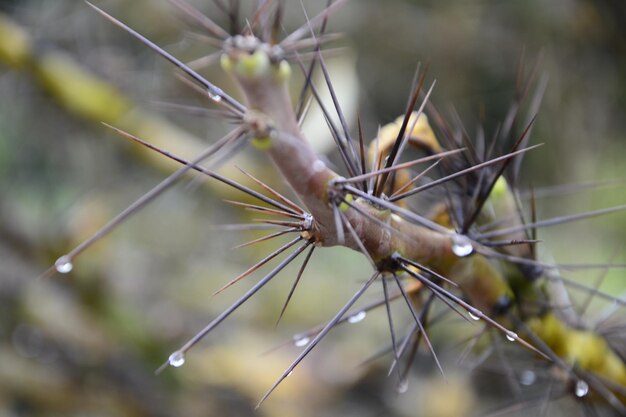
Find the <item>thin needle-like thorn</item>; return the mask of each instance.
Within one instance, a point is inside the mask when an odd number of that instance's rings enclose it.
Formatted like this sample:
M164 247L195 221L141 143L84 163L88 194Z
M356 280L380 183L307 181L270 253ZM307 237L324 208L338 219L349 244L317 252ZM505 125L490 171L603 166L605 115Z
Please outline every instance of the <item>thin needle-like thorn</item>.
M374 140L374 147L375 145L374 154L371 162L370 173L380 167L380 137L381 129L379 124L377 135ZM376 178L372 177L368 183L368 187L367 192L369 194L373 194L375 190Z
M466 359L468 355L472 352L482 336L484 335L489 328L486 324L481 330L471 337L468 344L463 350L459 356L456 362L459 365L463 363Z
M529 107L528 114L535 115L538 113L548 82L548 76L544 73L540 79L533 98L532 99ZM520 156L513 161L511 173L512 184L517 184L522 163L524 157ZM525 146L529 141L531 131L526 136L526 139L522 142L521 146ZM535 67L534 71L537 69L539 62L537 62L537 66ZM527 85L530 86L530 81Z
M535 244L543 242L541 240L531 239L513 239L511 240L487 241L481 241L482 244L489 247L513 246L516 245L533 245L532 248Z
M521 391L520 384L513 368L509 362L510 358L507 358L503 351L502 344L502 340L496 340L494 336L493 330L489 333L492 337L492 345L494 348L495 353L499 360L504 370L504 374L510 387L513 392L514 396L519 399L521 395Z
M376 269L376 264L367 250L359 236L357 234L352 225L348 220L344 214L339 209L339 214L341 218L343 223L350 233L353 239L357 244L360 250L366 257L369 261L373 268Z
M300 235L294 239L281 247L267 256L257 263L235 278L214 293L213 295L216 295L222 292L226 289L233 285L257 270L262 266L275 257L286 250L302 240L303 239Z
M359 151L360 157L361 173L362 175L366 174L366 164L365 157L364 140L362 127L360 115L357 115L358 139L359 137ZM363 181L362 187L363 191L367 191L367 182Z
M304 216L290 212L269 208L252 204L237 201L229 200L223 200L226 202L233 205L237 206L242 207L248 210L253 211L287 217L295 219L302 220Z
M482 191L482 195L480 196L480 200L476 201L475 207L471 215L467 217L461 229L461 234L466 234L470 227L475 221L481 211L493 188L506 169L513 160L509 158L504 161L494 176L490 184ZM511 149L511 152L516 151L517 149L522 143L527 136L537 117L534 115L530 122Z
M241 224L228 224L212 225L211 228L212 230L221 231L239 231L256 230L260 230L275 229L281 227L277 225L261 224L255 224L257 223L252 224L248 223L248 224L243 223Z
M311 80L309 83L312 94L318 104L330 131L331 135L337 146L345 166L349 174L352 176L356 175L350 162L350 158L345 147L344 143L340 138L340 134L337 128L332 121L329 113L321 98L317 88ZM306 71L297 51L296 53L296 58L302 72L306 75Z
M227 185L258 199L272 206L282 210L290 212L292 209L257 192L245 186L227 178L217 173L179 157L161 148L147 142L137 137L105 124L107 126L115 130L123 136L136 142L144 146L184 165L190 166L191 168Z
M318 60L332 100L336 112L339 118L345 136L344 136L351 148L352 156L355 157L355 153L353 147L352 141L346 121L338 101L335 91L330 78L326 64L322 55L319 50L315 51L319 54ZM312 27L310 27L311 36L313 40L317 40L317 38ZM307 21L309 21L309 17L303 7L304 14ZM352 164L357 161L351 160ZM355 166L352 167L355 169Z
M332 207L335 226L337 236L337 240L339 244L343 244L345 241L345 235L344 233L343 222L341 221L340 210L335 203L331 203L331 207Z
M446 176L414 189L389 199L392 202L415 194L447 182L493 164L513 157L519 154L530 151L543 145L544 144L538 144L492 159L487 161L470 167Z
M253 221L256 221L264 223L269 224L277 225L287 227L296 227L301 228L304 222L300 221L284 221L280 220L258 219L253 219Z
M390 197L394 197L404 192L411 186L416 183L419 179L423 178L426 174L441 163L442 159L440 159L435 162L429 166L413 178L408 182L394 192Z
M365 179L390 173L402 169L406 169L418 164L444 158L445 157L459 153L465 150L464 148L463 148L442 152L435 155L428 156L411 161L378 170L352 177L339 179L334 182L338 184L359 182Z
M432 291L435 291L446 297L476 317L483 320L492 327L496 328L508 337L535 353L536 353L551 362L552 358L529 343L488 316L478 309L472 306L447 290L401 264L400 264L403 270L420 281Z
M534 192L531 187L531 197L530 201L531 215L531 223L537 223L537 216L536 201ZM532 259L537 259L537 250L536 245L530 245ZM533 241L537 239L537 227L531 229L530 237Z
M388 371L388 375L391 375L396 368L400 364L400 359L404 353L409 344L412 337L415 333L419 331L418 325L414 321L412 326L406 334L402 340L398 349L398 359L394 359L391 364ZM398 374L400 374L400 370L398 370Z
M399 347L398 352L398 356L402 357L408 347L411 340L413 336L419 334L420 330L417 322L413 321L413 324L410 330L408 331ZM421 312L419 317L420 321L424 319L426 311L428 311L435 298L435 294L431 293L428 297ZM391 374L395 368L399 365L399 360L394 360L389 369L388 374Z
M379 205L392 211L404 218L433 230L446 234L450 234L450 230L432 221L409 210L404 209L388 201L363 192L355 187L346 184L342 187L347 191Z
M520 197L524 199L531 198L531 192L536 200L546 198L563 196L589 190L595 190L607 187L617 187L624 186L624 180L620 179L614 180L592 181L588 182L574 183L537 188L533 188L526 190L520 192Z
M349 314L342 318L337 324L338 325L348 322L351 317L362 312L366 313L383 305L384 305L384 298L366 305L353 314ZM323 329L324 325L319 325L298 334L294 339L298 339L314 337L316 335ZM412 294L418 292L425 287L420 282L416 281L406 289L407 293ZM279 348L293 343L293 339L290 340L279 345L263 353L262 355L272 352ZM400 291L390 294L390 301L393 301L401 297Z
M425 79L426 71L423 71L408 103L401 126L393 146L390 152L387 156L384 168L388 168L392 166L396 159L397 154L403 141L413 109L415 106ZM374 191L374 195L379 196L382 191L389 174L383 174L376 184Z
M458 284L442 275L429 268L424 265L402 256L396 257L404 262L409 264L438 278L444 281L453 286L458 288L459 286Z
M319 53L319 63L331 97L334 106L344 133L345 142L347 142L351 152L349 160L353 173L355 174L360 171L358 168L358 163L354 146L345 118L337 97L326 65L323 57L321 53Z
M596 288L580 283L576 281L563 276L557 276L550 274L544 274L545 278L552 281L559 281L571 288L586 292L589 296L602 298L609 301L613 302L617 306L626 307L626 301L624 298L615 296L604 292ZM602 268L607 270L609 268Z
M238 249L250 246L257 243L263 242L288 233L293 232L299 231L299 229L294 227L295 228L289 228L264 236L245 243L238 245L232 248L233 249Z
M420 331L423 336L437 366L440 372L444 379L447 379L440 362L432 345L429 338L426 333L425 329L421 320L414 308L412 303L398 278L394 272L393 276L395 281L403 296L416 323L419 327Z
M369 287L379 275L379 272L375 272L368 280L350 299L330 321L326 325L307 346L293 362L283 373L267 392L266 392L255 408L259 408L261 405L271 394L278 386L295 368L317 345L326 335L341 319L344 315Z
M268 22L269 18L269 9L273 2L272 1L262 0L258 5L257 9L252 17L251 21L249 23L251 35L254 31L254 29L260 26L264 32L262 38L264 42L269 43L270 41L270 36L266 33L269 26L267 22Z
M293 210L287 210L299 214L303 214L305 212L299 206L275 190L271 187L249 173L242 169L238 168L242 173L251 179L260 186L271 194L277 198Z
M187 62L187 65L191 68L195 70L200 70L204 68L207 68L218 62L223 52L219 51L211 54L200 57L191 61Z
M389 166L394 166L399 161L404 150L416 125L417 124L425 106L427 103L435 85L434 80L431 86L425 96L421 105L416 113L415 112L415 117L408 131L404 135L401 139L399 138L396 140L400 140L400 144L393 159L394 160L388 159ZM450 155L450 152L456 153L467 148L461 148L453 151L441 152L437 154L442 157ZM383 190L388 177L384 173L385 177L381 181L381 190Z
M346 1L344 0L339 0L327 7L319 14L309 20L304 24L282 40L283 43L291 43L302 38L303 37L317 26L321 24Z
M342 201L351 208L364 217L373 222L386 229L392 233L405 236L409 236L401 230L395 228L390 224L386 223L380 219L365 211L360 207L347 199L343 198Z
M526 224L513 226L484 233L478 237L482 239L525 230L542 227L548 227L562 224L586 219L624 210L626 209L626 205L621 205L617 206L578 214L557 217Z
M201 26L205 29L210 33L222 40L226 39L231 35L227 32L208 17L202 13L186 1L180 0L170 0L171 4L172 3L188 16L197 22Z
M387 283L384 275L381 279L382 284L386 310L392 345L394 356L394 361L399 361L399 356L395 332L393 322ZM388 376L391 374L389 372Z
M179 103L152 100L150 104L160 110L187 114L193 116L197 116L205 118L218 119L226 119L233 118L232 114L222 110L209 109L204 107L188 105Z
M476 252L488 257L504 259L513 263L525 265L538 266L548 270L554 270L558 269L573 270L597 269L614 268L622 269L626 268L626 264L622 263L606 264L578 263L557 263L553 264L544 262L537 261L517 256L500 253L487 247L477 245L475 248Z
M287 308L292 297L299 282L316 247L316 246L312 245L303 262L301 266L284 304L277 320L275 326L278 326Z
M309 67L306 73L304 83L301 89L297 107L295 113L297 116L298 120L302 120L311 101L306 99L307 105L305 105L305 100L311 81L319 55L317 53L320 49L321 44L320 37L324 35L328 20L326 16L321 24L318 37L316 40L315 55L312 61L310 62ZM333 0L328 0L326 7L328 8L333 2ZM282 42L283 48L288 48L289 46Z
M215 97L220 97L221 101L225 102L235 111L241 114L246 112L246 107L234 99L219 88L207 80L177 58L167 52L162 48L154 43L119 20L110 15L86 0L86 4L113 23L121 28L155 51L160 55L184 72L209 91L209 93Z
M298 120L298 128L302 128L307 116L313 102L313 97L310 97L306 98L301 112L297 118Z
M242 130L236 129L205 150L196 158L191 162L180 168L138 199L111 220L96 232L89 238L77 246L65 255L69 262L89 247L104 237L125 220L155 199L174 184L197 164L212 156L226 146L238 140L241 136ZM105 123L105 125L126 137L130 135Z
M420 106L415 114L415 117L408 131L405 133L399 148L395 157L393 161L392 160L392 165L396 164L400 159L409 140L413 131L419 120L419 118L422 114L425 106L429 100L436 83L436 79L431 85L431 86L424 97Z
M299 247L286 258L270 272L227 309L223 312L204 328L182 346L177 352L184 354L216 327L225 319L270 281L283 269L299 255L303 251L310 245L310 242L306 242L305 244ZM167 361L158 369L161 370L169 366L169 361Z

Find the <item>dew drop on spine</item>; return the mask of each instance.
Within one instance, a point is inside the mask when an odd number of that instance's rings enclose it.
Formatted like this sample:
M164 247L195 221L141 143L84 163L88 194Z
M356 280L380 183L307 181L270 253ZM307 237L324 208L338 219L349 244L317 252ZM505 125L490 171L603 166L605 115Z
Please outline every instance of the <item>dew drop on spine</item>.
M169 356L168 361L171 366L176 368L180 367L185 364L185 359L184 352L180 351L176 351Z
M208 95L210 99L217 103L218 103L222 101L222 97L220 94L216 93L209 89L208 91Z
M70 257L66 255L64 255L60 257L55 261L55 269L60 273L66 274L72 271L73 267L73 265L72 261Z
M473 320L478 321L480 320L480 316L474 312L472 311L468 311L468 313L469 317Z
M511 331L507 331L506 334L507 341L508 340L512 342L516 341L519 337L515 332Z
M363 320L366 316L366 312L365 311L361 311L354 314L348 318L348 322L352 324L358 323Z
M302 347L307 345L309 343L310 339L309 337L305 336L295 336L294 339L294 346L298 347Z
M461 257L465 257L471 255L474 251L474 249L471 241L467 236L457 234L452 236L451 250L456 256Z
M589 390L589 385L583 380L578 380L575 386L575 393L576 397L581 398L585 397L588 394Z
M396 390L398 394L403 394L407 392L408 391L409 383L408 379L406 378L404 378L400 381L399 381L396 387Z

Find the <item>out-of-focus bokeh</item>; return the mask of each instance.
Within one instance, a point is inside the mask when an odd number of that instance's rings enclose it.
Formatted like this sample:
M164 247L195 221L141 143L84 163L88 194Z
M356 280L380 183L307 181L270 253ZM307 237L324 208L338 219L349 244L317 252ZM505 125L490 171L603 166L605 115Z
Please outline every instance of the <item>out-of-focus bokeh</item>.
M0 0L0 413L1 417L42 416L472 416L520 400L507 386L502 368L469 376L457 362L459 339L435 328L431 335L446 368L447 384L438 375L427 350L421 351L406 394L396 394L397 377L386 377L391 355L364 365L363 361L390 343L384 311L372 312L363 321L338 328L311 354L257 412L255 403L302 349L290 342L295 334L329 319L370 274L367 262L359 254L336 248L317 250L279 327L274 325L298 268L291 266L189 353L185 366L153 375L168 355L246 291L268 267L215 297L212 293L280 244L276 242L232 251L230 247L259 236L251 232L226 232L215 226L250 221L248 214L221 201L242 196L193 177L186 178L77 259L72 273L41 278L55 259L78 244L173 170L174 166L119 137L99 122L106 121L189 158L228 131L228 124L198 109L212 105L177 79L171 65L78 0ZM546 145L527 157L521 184L539 186L626 179L626 5L618 0L444 1L350 1L331 18L329 28L346 36L328 52L328 63L339 95L352 121L358 110L369 138L374 137L378 125L390 122L404 111L416 63L428 63L429 81L437 80L432 100L446 117L458 113L472 136L482 119L489 138L515 98L517 72L529 73L537 62L537 80L545 73L548 81L532 140ZM215 51L202 41L166 0L112 0L94 2L182 59L189 62ZM545 258L562 261L623 262L626 215L614 215L539 232ZM539 201L539 218L601 208L626 202L624 186L614 185ZM262 153L248 149L221 170L252 186L234 167L235 163L287 193L286 187ZM293 29L306 22L299 1L286 1L285 30ZM227 77L214 65L201 70L212 81L237 95ZM623 272L611 271L602 289L616 295L624 290ZM224 26L229 23L214 2L193 0L194 4ZM321 150L328 136L311 122L307 132ZM408 325L410 317L398 305L398 326ZM326 2L305 1L310 16ZM255 1L241 1L242 16L250 12ZM367 300L380 298L378 287ZM588 283L598 274L585 272Z

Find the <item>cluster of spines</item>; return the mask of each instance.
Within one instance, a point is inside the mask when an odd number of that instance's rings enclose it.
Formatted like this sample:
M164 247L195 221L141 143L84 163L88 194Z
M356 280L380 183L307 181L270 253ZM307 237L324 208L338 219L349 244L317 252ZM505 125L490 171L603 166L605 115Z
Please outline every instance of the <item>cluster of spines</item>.
M426 71L417 71L412 91L395 139L383 150L378 137L370 147L371 163L368 167L363 134L359 121L358 138L353 138L339 104L321 52L321 44L335 37L324 34L327 18L341 2L331 2L322 13L277 42L282 10L280 5L272 11L272 2L264 1L239 36L258 39L260 45L271 45L283 72L286 60L296 61L304 73L306 80L295 111L299 122L303 120L311 99L307 99L307 90L321 107L343 162L346 176L333 179L328 185L328 203L332 209L338 243L351 238L373 265L375 272L334 317L323 328L308 332L297 340L305 349L262 398L261 403L280 384L331 329L355 315L347 312L377 278L383 283L384 300L374 304L387 307L395 367L412 339L416 347L424 339L437 364L441 367L427 335L428 313L434 299L438 299L465 318L480 320L502 332L509 340L516 341L575 376L571 367L549 349L528 329L524 329L530 343L446 288L443 284L458 285L428 267L396 252L384 259L373 259L345 214L347 207L390 233L402 233L355 203L357 199L450 238L452 251L459 258L477 253L488 258L501 259L518 265L531 280L541 276L580 286L550 272L568 266L543 263L536 259L537 229L621 210L623 206L546 220L537 220L534 207L535 193L531 192L531 221L525 223L518 197L514 198L520 223L502 227L500 218L478 226L477 221L485 204L499 185L513 194L512 184L518 179L522 155L537 146L527 146L534 116L526 123L526 127L507 153L494 157L495 144L510 136L518 116L518 101L488 148L483 139L475 146L462 128L451 129L428 100L435 84L422 94ZM270 207L238 202L230 202L250 210L281 217L263 222L281 229L242 245L246 246L293 233L296 237L263 259L226 285L220 291L244 278L289 249L296 248L243 296L173 354L164 365L181 366L188 350L272 279L288 264L310 247L280 314L280 320L316 246L322 243L312 215L250 175L246 174L269 193L269 197L217 174L214 169L249 141L272 137L274 127L253 116L248 108L202 77L193 69L124 24L92 6L110 20L140 40L179 68L214 102L221 106L225 115L239 126L190 162L125 132L118 133L183 164L181 168L134 203L90 238L59 259L54 267L63 274L71 271L75 257L170 187L187 172L195 170L258 199ZM413 161L401 162L402 153L412 139L411 135L426 107L433 115L447 151L429 142L418 144L431 155ZM449 225L443 225L408 209L403 203L406 198L440 187L442 200L446 201ZM231 33L227 31L183 1L175 0L175 4L207 31L215 45L231 44L232 32L239 32L237 20L238 1L229 10ZM404 298L415 321L414 327L398 345L388 303L395 298ZM341 126L332 123L331 111L322 104L319 92L312 80L313 69L319 64ZM418 314L398 274L412 278L421 284L411 291L430 290L430 295ZM401 186L394 189L394 175L426 161L434 163ZM617 410L624 411L624 405L613 393L613 389L603 390L603 381L590 381L594 389ZM257 56L251 51L251 61L237 69L246 76L254 76ZM545 83L541 82L533 101L532 114L536 112ZM303 49L312 49L310 67L303 65ZM621 265L568 265L573 268L607 268ZM422 181L426 174L438 170L440 178L426 182ZM393 278L399 291L391 296L387 280ZM502 182L503 175L511 165L510 186ZM529 91L528 83L521 83L520 102ZM527 247L523 255L505 249L514 246ZM620 299L596 291L592 293L622 303ZM524 328L523 320L511 320L515 327ZM420 95L422 99L420 107L414 111ZM223 60L223 65L229 67L232 63Z

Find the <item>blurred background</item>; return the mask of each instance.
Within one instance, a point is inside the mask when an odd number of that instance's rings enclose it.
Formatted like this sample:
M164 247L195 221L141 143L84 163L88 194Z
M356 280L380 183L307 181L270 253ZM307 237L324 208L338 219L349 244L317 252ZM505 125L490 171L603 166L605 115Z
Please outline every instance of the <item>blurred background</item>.
M279 327L274 324L300 264L291 266L189 353L186 365L154 377L154 371L168 355L246 291L269 267L215 297L213 293L282 242L234 250L229 248L261 235L250 232L225 232L215 226L251 221L247 213L224 204L222 199L242 197L210 182L186 178L77 259L72 273L41 278L44 270L171 172L174 166L114 134L99 122L106 121L188 158L229 130L227 124L204 111L212 105L177 79L170 65L78 0L2 0L0 20L0 416L449 416L480 415L522 399L500 382L502 369L467 374L468 364L455 364L463 347L457 334L470 334L455 321L431 334L446 369L447 384L438 374L427 351L420 351L406 394L397 394L397 379L386 377L391 355L363 365L365 360L390 342L385 314L377 310L356 324L345 325L330 334L256 413L255 403L302 349L291 342L294 335L329 319L371 273L361 255L337 248L317 250ZM358 111L368 137L403 113L417 61L429 64L429 81L438 80L432 99L446 117L456 112L472 135L482 119L489 138L514 98L518 67L528 74L534 65L549 79L531 142L547 144L526 158L521 185L542 186L626 179L626 28L626 5L619 0L439 1L359 1L350 1L331 19L330 30L346 35L328 52L328 64L346 113L354 123ZM621 213L539 232L545 258L566 262L626 262L623 245L626 234L626 216ZM112 0L94 2L182 59L190 62L214 51L166 0ZM540 219L626 203L626 191L620 183L540 200ZM263 153L247 149L221 171L251 186L233 166L239 165L285 193L289 192ZM328 137L313 113L305 131L321 152L329 151ZM285 23L287 31L305 23L300 2L287 0ZM602 289L618 296L625 288L623 271L610 271ZM237 95L229 81L214 64L202 70L208 79ZM197 7L223 25L229 24L214 2L193 0ZM571 414L577 405L555 403L549 415ZM309 16L318 12L325 2L304 1ZM578 279L593 283L598 273L571 273ZM522 383L540 399L545 385ZM241 1L242 15L249 16L253 1ZM599 313L607 306L595 302L590 312ZM378 287L363 302L379 299ZM398 327L411 322L398 313Z

